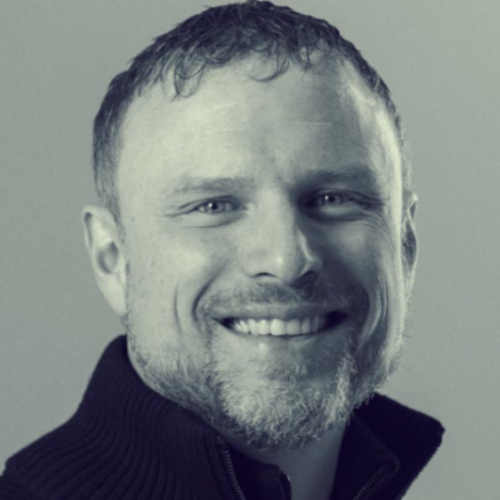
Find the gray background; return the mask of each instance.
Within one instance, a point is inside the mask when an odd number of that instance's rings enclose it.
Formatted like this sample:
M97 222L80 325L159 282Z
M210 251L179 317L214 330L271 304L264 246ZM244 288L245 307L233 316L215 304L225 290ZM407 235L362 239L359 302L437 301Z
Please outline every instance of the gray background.
M408 499L498 498L500 447L499 401L500 307L499 167L500 3L496 0L318 0L306 5L305 0L290 0L289 5L337 24L345 36L353 40L390 85L407 127L414 153L414 183L421 199L419 211L420 259L411 334L402 368L388 387L389 394L444 421L447 427L444 446L414 487ZM90 166L91 122L110 79L156 35L164 32L187 16L198 12L207 0L19 1L0 0L0 464L12 453L65 420L75 410L101 350L121 329L96 288L84 248L79 219L81 205L94 199Z

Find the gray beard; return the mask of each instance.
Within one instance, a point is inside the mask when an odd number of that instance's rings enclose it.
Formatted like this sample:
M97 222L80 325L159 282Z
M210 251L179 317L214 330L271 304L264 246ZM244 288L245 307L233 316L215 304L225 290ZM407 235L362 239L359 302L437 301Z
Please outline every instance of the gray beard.
M345 345L344 352L334 365L328 380L318 387L301 385L300 366L286 374L276 369L264 386L253 391L242 391L239 369L221 371L212 344L203 366L191 366L185 362L181 353L170 353L169 359L163 362L160 369L148 362L148 354L141 351L141 345L134 331L133 309L129 307L129 312L123 321L128 333L129 354L135 361L140 376L147 385L159 394L198 416L210 426L245 442L260 451L292 450L318 439L338 424L345 423L354 409L369 398L387 379L397 366L402 352L402 340L397 351L388 359L388 349L386 336L379 332L362 345L356 343L360 331L353 331Z

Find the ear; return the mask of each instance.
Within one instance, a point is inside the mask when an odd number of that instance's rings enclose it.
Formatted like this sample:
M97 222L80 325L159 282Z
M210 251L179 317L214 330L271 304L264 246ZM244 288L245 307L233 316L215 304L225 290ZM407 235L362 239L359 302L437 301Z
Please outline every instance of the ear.
M418 196L413 192L408 195L405 205L405 212L403 218L402 234L403 248L403 256L408 275L412 280L415 271L418 254L418 242L416 230L416 215L418 200Z
M127 279L125 249L120 237L120 232L112 215L105 208L89 205L82 210L82 219L86 246L90 257L97 284L112 309L120 318L126 314L126 301Z

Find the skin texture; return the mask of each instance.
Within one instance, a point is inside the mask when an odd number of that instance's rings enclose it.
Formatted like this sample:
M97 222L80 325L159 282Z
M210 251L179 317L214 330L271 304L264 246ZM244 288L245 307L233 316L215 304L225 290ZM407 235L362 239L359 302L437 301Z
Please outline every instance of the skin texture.
M122 128L118 184L123 228L117 228L111 216L102 208L86 207L84 217L87 243L98 282L108 302L128 327L130 359L142 380L154 390L200 415L248 455L281 465L291 475L295 498L323 498L331 488L332 475L324 476L325 462L334 470L345 422L350 411L388 378L399 358L416 257L416 240L414 227L415 197L403 206L400 157L394 127L382 105L371 95L350 65L330 62L320 72L304 72L292 66L285 74L265 84L249 77L265 75L267 63L249 60L209 73L193 97L173 100L168 84L156 86L132 103ZM341 312L343 320L314 335L274 338L237 333L227 327L229 318L290 318L334 312ZM306 453L312 465L305 481L297 471Z

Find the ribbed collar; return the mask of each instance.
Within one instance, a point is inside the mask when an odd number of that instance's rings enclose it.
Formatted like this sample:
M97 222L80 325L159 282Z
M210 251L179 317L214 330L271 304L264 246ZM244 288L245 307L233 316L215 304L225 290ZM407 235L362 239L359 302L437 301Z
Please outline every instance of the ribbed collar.
M331 473L335 476L334 488L331 495L331 500L352 500L359 496L364 500L368 498L394 477L400 468L398 457L393 453L377 438L357 415L353 415L346 429L341 447L338 470ZM286 493L288 489L287 480L278 467L253 461L233 449L232 454L238 478L248 500L287 500Z
M193 415L149 389L139 378L128 361L124 336L116 339L109 345L99 362L78 410L68 422L15 455L7 462L6 477L12 484L23 484L38 498L54 500L79 500L91 498L95 500L237 500L234 485L225 463L220 435ZM440 442L442 428L436 421L384 397L378 395L356 412L346 432L342 446L334 493L335 500L352 500L365 482L370 480L382 466L387 465L383 492L388 484L396 492L404 490L430 458ZM258 471L261 464L253 463Z
M128 361L125 336L116 339L108 346L100 360L77 412L68 422L15 455L7 463L8 478L19 484L27 485L31 491L51 500L81 500L91 498L95 500L142 500L235 499L234 494L222 462L220 443L215 432L192 415L148 388L139 378Z
M332 471L336 478L330 500L392 500L401 498L432 457L440 445L444 430L440 423L431 417L406 407L380 394L375 394L372 398L354 412L346 428L340 451L337 471ZM285 500L287 487L283 483L286 479L277 467L258 463L233 450L232 453L238 478L249 500Z

